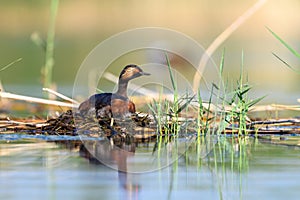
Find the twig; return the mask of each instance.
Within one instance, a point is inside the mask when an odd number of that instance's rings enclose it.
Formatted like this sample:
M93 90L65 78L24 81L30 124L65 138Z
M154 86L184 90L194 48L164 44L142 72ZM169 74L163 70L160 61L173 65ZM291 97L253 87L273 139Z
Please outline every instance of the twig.
M64 95L53 90L49 88L44 88L41 90L46 91L59 97L67 101L71 102L75 104L79 104L80 103Z
M249 124L250 126L257 125L263 125L278 124L291 123L293 124L300 123L300 121L296 119L281 119L283 120L278 120L262 121L256 121L252 122Z
M19 100L32 102L37 103L51 105L60 106L64 107L77 108L78 106L78 104L75 104L69 103L58 101L45 99L20 95L4 92L0 92L0 97L5 98L9 98Z

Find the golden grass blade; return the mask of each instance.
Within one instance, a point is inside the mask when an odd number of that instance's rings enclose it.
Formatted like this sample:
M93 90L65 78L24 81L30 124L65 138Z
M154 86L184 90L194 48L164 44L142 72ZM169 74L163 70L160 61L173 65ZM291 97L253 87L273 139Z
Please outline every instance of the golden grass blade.
M266 0L258 0L257 2L244 13L239 17L227 28L214 40L204 53L201 58L198 68L199 70L195 73L193 81L193 90L195 95L198 90L199 85L201 78L201 73L200 75L198 71L202 71L202 70L206 65L209 59L215 51L228 37L258 10L268 1Z

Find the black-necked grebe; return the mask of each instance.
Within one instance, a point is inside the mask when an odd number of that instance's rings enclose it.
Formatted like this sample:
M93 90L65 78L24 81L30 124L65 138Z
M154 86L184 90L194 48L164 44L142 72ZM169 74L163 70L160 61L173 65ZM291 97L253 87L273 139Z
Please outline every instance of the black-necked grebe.
M132 64L130 64L125 67L121 72L119 77L118 88L117 92L115 93L105 93L97 94L93 95L88 99L80 104L79 109L80 112L83 113L87 111L92 108L96 108L96 113L98 113L98 110L102 109L106 110L103 112L109 112L113 114L119 115L123 115L129 112L131 113L135 113L135 104L131 101L129 99L127 95L127 90L128 82L133 79L144 75L151 75L148 73L144 72L141 68L136 65Z

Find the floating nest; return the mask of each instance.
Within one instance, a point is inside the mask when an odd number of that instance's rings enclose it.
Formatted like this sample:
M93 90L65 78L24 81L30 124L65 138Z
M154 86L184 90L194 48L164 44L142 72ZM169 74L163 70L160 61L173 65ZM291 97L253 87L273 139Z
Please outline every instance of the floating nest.
M124 142L127 140L134 138L135 140L144 141L154 139L159 134L166 134L172 132L172 122L167 122L166 125L159 131L153 116L147 114L135 113L125 116L117 118L99 114L95 115L95 110L91 110L88 114L83 115L77 112L75 114L72 110L68 110L57 117L47 120L23 120L19 119L13 120L9 118L4 118L0 119L0 134L15 133L22 133L36 135L61 135L78 136L89 138L105 138L112 139L116 142ZM275 135L296 134L300 134L300 120L296 118L292 119L271 120L261 121L251 121L247 126L246 134L257 135ZM197 133L196 127L197 129L196 119L184 119L175 123L179 123L181 128L190 133ZM238 133L238 125L231 124L221 133L226 134L234 134Z
M150 139L156 135L156 127L152 118L148 115L138 113L134 113L122 118L115 118L104 116L99 116L95 117L95 111L93 110L84 115L77 112L75 114L72 110L68 110L57 117L47 120L12 120L9 118L4 118L0 119L0 133L4 134L13 133L22 133L36 135L40 134L47 135L61 135L78 136L93 138L105 138L103 137L111 138L117 142L123 142L130 136L131 136L139 140L143 140Z

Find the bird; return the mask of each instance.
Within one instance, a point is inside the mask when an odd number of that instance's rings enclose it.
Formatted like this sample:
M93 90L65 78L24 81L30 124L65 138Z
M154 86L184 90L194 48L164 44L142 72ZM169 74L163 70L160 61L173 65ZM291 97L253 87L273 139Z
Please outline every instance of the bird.
M133 79L137 78L141 76L147 76L151 73L144 72L138 65L132 64L128 64L130 65L125 66L121 72L119 76L118 85L118 90L114 93L101 93L95 94L91 96L86 100L79 105L79 113L87 113L90 109L95 108L97 118L103 116L115 117L118 116L123 116L129 113L134 113L136 112L135 108L135 104L128 98L127 93L127 89L129 81Z

